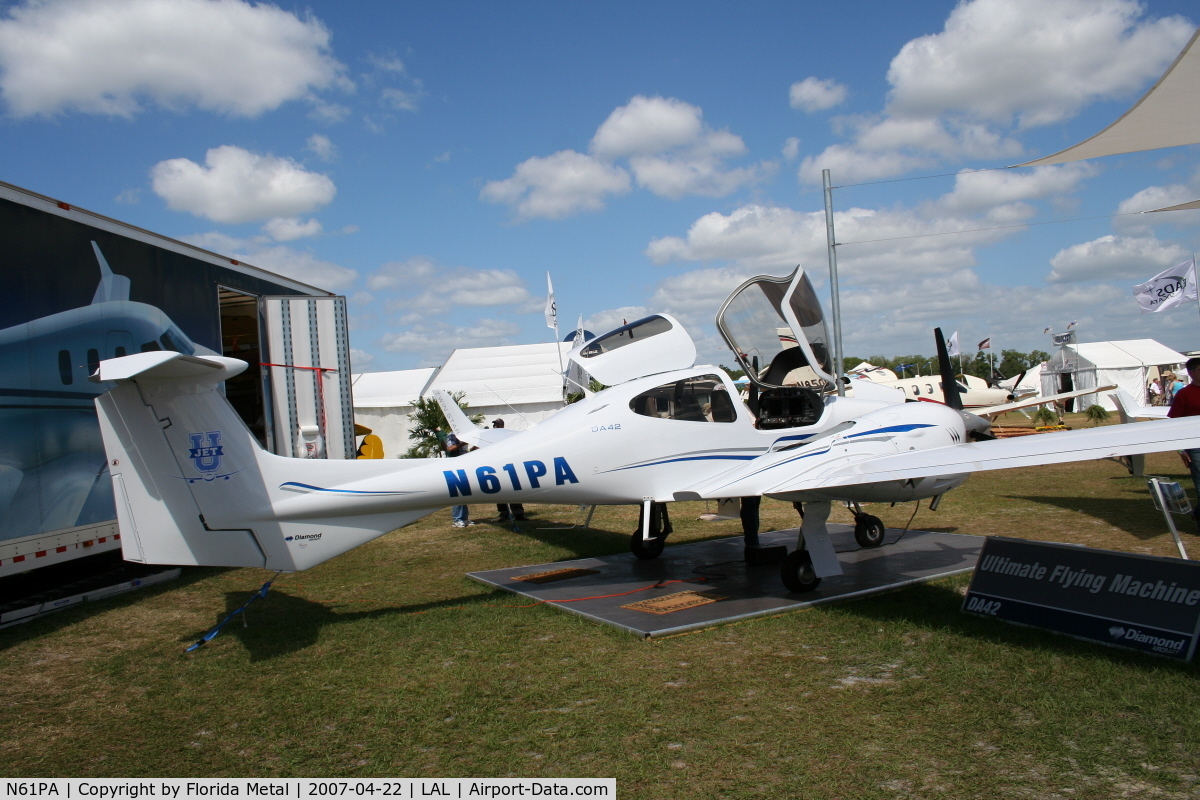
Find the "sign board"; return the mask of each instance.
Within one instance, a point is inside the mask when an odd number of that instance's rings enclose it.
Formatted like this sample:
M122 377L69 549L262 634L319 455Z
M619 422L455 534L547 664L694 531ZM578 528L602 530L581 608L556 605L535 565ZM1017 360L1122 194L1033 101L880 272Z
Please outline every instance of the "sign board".
M1200 630L1200 562L998 537L987 537L962 608L966 612L1042 628L1105 644L1157 654L1185 661L1193 659Z

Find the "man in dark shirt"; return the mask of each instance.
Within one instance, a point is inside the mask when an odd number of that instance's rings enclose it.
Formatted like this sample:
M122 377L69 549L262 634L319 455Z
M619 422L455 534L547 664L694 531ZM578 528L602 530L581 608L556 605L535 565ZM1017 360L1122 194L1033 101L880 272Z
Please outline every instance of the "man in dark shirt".
M1192 416L1200 416L1200 357L1189 359L1185 364L1191 382L1174 395L1167 416L1173 418ZM1180 451L1183 462L1189 468L1198 499L1193 515L1200 527L1200 448Z

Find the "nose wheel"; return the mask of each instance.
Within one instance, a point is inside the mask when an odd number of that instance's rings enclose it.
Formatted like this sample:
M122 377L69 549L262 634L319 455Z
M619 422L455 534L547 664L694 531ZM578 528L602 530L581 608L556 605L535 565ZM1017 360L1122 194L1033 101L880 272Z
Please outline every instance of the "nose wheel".
M863 548L874 548L883 545L886 532L886 528L882 520L876 516L860 513L855 516L855 524L854 533L857 543Z
M638 559L647 560L658 558L663 552L666 539L673 530L665 503L653 503L651 506L649 530L651 534L651 539L644 539L642 531L643 525L643 514L639 514L638 528L632 535L630 541L630 549Z

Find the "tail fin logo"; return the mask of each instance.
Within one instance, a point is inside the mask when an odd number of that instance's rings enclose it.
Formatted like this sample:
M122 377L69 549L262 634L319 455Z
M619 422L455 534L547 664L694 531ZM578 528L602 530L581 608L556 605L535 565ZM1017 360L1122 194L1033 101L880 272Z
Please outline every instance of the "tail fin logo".
M203 433L193 433L189 434L190 443L189 456L192 460L197 471L204 473L211 473L219 470L223 454L223 447L220 443L221 431L210 431ZM205 444L205 437L207 437L207 444Z

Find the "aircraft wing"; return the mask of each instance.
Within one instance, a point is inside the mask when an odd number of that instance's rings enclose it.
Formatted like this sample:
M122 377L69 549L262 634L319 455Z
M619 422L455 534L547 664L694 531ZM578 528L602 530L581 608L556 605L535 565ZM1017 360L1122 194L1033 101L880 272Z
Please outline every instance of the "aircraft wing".
M1060 400L1068 399L1085 395L1106 392L1118 388L1114 385L1096 388L1076 390L1055 395L1030 397L1001 405L972 409L971 413L984 417L991 417L1005 412L1022 408L1051 403Z
M474 424L470 420L450 395L443 390L437 389L431 393L442 410L454 434L459 440L475 447L480 448L499 442L517 433L504 428L481 428Z
M808 476L798 481L784 481L763 492L770 493L875 482L912 479L921 477L1060 463L1195 448L1200 446L1200 417L1186 417L1151 425L1117 425L1000 440L967 443L868 459L845 465L831 465L831 469L819 476Z

